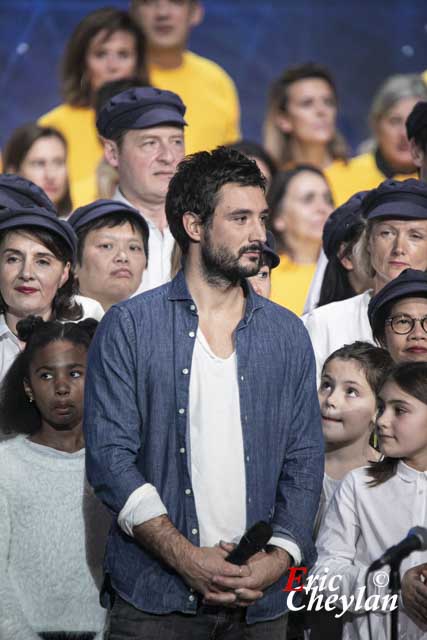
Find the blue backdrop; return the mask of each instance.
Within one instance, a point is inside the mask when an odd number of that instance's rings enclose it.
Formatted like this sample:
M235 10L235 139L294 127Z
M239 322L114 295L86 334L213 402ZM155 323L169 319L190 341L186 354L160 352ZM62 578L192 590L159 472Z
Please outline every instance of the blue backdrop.
M340 127L354 147L368 135L367 112L373 93L383 79L394 73L419 72L427 68L427 0L251 0L205 0L206 15L203 24L193 32L190 45L193 50L215 60L229 72L237 84L242 106L242 123L245 137L259 140L269 84L285 66L310 60L327 65L336 77L340 100ZM109 4L124 8L128 6L127 0L108 2L97 0L0 0L0 90L2 98L0 105L0 146L15 127L38 117L60 102L58 87L58 63L68 36L82 17L91 10Z

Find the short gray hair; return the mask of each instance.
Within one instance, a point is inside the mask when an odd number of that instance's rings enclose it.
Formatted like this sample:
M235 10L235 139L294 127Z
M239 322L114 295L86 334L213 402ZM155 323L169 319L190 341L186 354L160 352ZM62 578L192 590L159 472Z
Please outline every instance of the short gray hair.
M388 77L380 87L374 96L371 106L370 113L370 120L371 126L375 126L377 123L399 100L407 98L416 98L427 100L427 87L420 74L399 74Z

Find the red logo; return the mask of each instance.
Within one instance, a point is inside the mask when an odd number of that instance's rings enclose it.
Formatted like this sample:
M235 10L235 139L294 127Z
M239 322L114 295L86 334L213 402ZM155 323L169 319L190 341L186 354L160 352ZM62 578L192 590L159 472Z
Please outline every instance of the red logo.
M308 572L307 567L290 567L289 572L289 576L286 584L282 591L287 592L295 591L298 592L302 591L304 587L303 588L304 579ZM294 587L294 582L296 584Z

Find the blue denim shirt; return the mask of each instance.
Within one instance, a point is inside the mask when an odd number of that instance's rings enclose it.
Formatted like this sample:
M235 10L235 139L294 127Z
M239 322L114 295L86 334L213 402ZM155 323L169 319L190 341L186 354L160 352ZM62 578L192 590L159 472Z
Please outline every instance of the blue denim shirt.
M197 310L181 271L172 282L112 307L101 322L90 349L85 395L84 423L88 477L98 496L115 514L119 513L134 490L148 481L156 487L174 526L195 545L199 545L198 520L193 493L184 491L192 486L187 458L179 451L186 448L186 430L190 376L183 373L184 368L191 370L192 356L198 324ZM289 311L259 296L245 282L246 302L245 314L235 330L235 339L246 479L247 527L262 519L270 522L275 535L294 539L302 551L304 565L311 565L315 559L312 530L321 490L324 460L320 415L315 382L315 364L309 337L301 321ZM196 613L197 600L181 577L122 531L116 522L111 529L107 545L105 567L115 591L139 609L158 614L176 611ZM248 623L276 618L286 610L286 594L281 591L285 583L285 577L266 590L264 597L247 611Z

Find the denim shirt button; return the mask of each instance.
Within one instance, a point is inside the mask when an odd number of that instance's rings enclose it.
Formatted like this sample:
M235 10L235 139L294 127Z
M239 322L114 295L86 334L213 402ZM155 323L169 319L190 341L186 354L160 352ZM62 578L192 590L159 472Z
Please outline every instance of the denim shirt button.
M191 495L192 491L191 493L191 489L186 489L185 492L186 495Z
M246 459L247 462L251 461L250 460L250 456L247 456Z
M248 499L248 503L251 503L251 499L250 496Z
M194 595L190 595L188 599L189 599L190 602L193 602L195 600L195 596Z
M190 331L188 334L190 338L194 338L195 337L195 333L194 331Z
M182 415L185 413L185 409L184 408L180 408L178 412L181 416Z
M192 534L195 535L198 533L198 529L197 528L193 528L192 530Z
M244 381L244 376L242 375L240 379L242 380L240 381Z
M189 369L188 368L184 368L182 371L182 372L184 375L188 375L189 371Z
M190 310L193 311L197 310L196 309L195 305L193 304L190 305Z
M183 447L181 447L179 451L182 455L183 454L185 453L185 448Z

